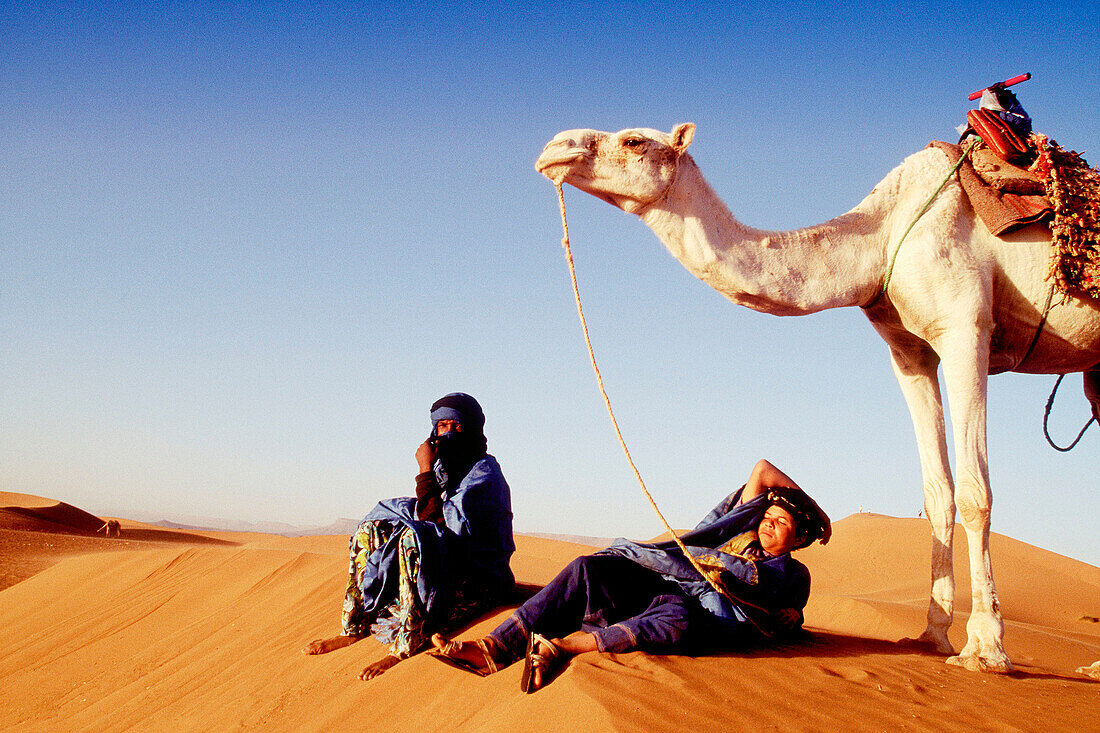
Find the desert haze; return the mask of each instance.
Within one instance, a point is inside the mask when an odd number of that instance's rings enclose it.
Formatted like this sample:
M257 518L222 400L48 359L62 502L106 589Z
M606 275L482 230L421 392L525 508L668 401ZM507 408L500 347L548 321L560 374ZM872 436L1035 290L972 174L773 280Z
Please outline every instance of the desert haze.
M1007 648L1017 669L1009 675L985 675L946 665L941 656L895 643L924 629L928 585L929 530L925 521L859 513L835 523L832 543L799 552L814 576L805 639L769 649L704 657L590 654L575 658L560 677L532 696L519 692L520 664L483 680L420 654L369 683L355 679L364 666L387 652L373 639L320 657L302 655L304 641L339 631L339 611L347 565L345 536L284 537L260 534L173 530L121 519L121 537L108 539L98 532L105 520L56 500L0 492L0 729L33 731L180 730L537 730L650 731L673 730L1084 730L1100 721L1100 683L1075 671L1100 659L1100 569L996 534L992 539ZM574 556L593 551L591 546L519 535L512 567L524 588L544 584ZM970 593L965 553L958 552L958 601L951 639L957 648L963 643ZM460 638L481 637L509 613L504 607L459 633Z

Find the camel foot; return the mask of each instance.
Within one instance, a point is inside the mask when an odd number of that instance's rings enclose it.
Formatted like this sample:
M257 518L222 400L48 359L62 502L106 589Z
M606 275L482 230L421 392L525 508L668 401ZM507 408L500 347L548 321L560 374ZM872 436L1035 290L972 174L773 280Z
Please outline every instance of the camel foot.
M308 643L303 649L303 653L309 655L324 654L348 646L360 640L361 637L353 636L341 635L331 638L314 640Z
M949 657L946 662L953 665L963 667L971 671L1006 674L1014 670L1011 662L1003 652L999 654L987 654L969 653L964 652L956 656Z
M397 664L401 661L398 657L392 655L388 655L382 659L367 666L359 675L359 680L369 680L379 676Z
M1098 661L1089 666L1083 666L1076 669L1077 674L1078 673L1094 679L1100 680L1100 661Z

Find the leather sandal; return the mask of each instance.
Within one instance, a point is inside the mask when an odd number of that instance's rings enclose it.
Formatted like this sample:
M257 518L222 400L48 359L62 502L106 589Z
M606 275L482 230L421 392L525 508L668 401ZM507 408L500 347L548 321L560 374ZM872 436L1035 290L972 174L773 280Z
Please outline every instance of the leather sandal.
M474 641L462 642L449 639L443 646L427 653L448 665L485 677L500 670L492 656L489 645L484 638ZM481 660L480 665L452 655L467 644L472 645L480 652Z
M555 644L545 637L536 633L531 633L528 638L521 684L522 691L528 694L532 693L548 684L552 673L556 671L563 656L562 652ZM534 675L535 670L540 673L540 679L539 686L535 688Z

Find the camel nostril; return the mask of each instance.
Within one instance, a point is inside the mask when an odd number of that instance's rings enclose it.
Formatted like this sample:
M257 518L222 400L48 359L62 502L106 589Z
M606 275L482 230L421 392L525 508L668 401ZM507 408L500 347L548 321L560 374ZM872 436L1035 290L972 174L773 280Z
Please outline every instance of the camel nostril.
M547 143L543 148L543 152L549 151L555 148L561 147L568 148L574 145L573 141L570 139L554 139Z

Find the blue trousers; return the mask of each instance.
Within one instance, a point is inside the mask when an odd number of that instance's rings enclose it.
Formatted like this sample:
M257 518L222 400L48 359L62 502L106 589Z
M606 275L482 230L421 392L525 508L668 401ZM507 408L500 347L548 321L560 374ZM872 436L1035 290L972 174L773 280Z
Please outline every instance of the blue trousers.
M524 655L528 635L533 631L548 637L563 637L578 630L595 635L600 652L622 652L634 649L670 653L680 650L691 619L705 612L673 581L624 557L612 555L591 555L576 558L539 592L527 601L489 635L516 660Z

